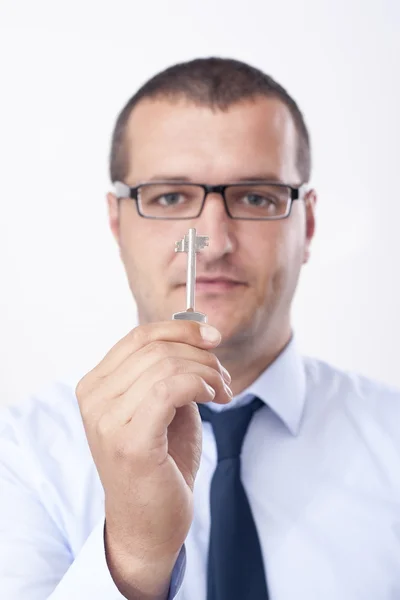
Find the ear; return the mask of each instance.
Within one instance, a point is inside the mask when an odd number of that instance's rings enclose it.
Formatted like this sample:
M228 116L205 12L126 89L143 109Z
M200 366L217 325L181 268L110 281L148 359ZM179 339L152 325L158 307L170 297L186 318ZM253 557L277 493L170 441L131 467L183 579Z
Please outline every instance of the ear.
M109 219L109 225L112 233L118 245L119 245L120 233L119 220L120 222L119 215L119 203L115 195L110 192L107 195L108 215Z
M311 243L315 234L315 226L316 228L315 216L317 200L316 190L312 189L306 192L305 201L306 219L306 236L304 252L303 264L305 264L309 261L311 250Z

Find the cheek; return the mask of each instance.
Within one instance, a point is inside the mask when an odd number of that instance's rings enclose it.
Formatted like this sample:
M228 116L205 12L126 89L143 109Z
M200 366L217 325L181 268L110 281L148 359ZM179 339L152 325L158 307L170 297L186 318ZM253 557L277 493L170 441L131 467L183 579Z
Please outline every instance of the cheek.
M166 278L166 274L168 267L168 260L165 253L153 246L149 247L145 247L140 244L130 244L125 246L123 253L123 260L127 274L132 286L140 291L150 289L156 294L158 289L163 288L163 282Z
M296 288L301 268L303 263L305 247L305 233L301 223L296 220L290 221L286 222L288 226L284 233L277 243L276 248L275 265L276 265L274 286L281 297L285 304L291 301Z
M248 264L252 266L252 270L259 280L261 278L267 279L275 269L276 265L284 260L285 255L287 252L287 242L284 229L281 222L261 223L257 228L252 228L252 232L248 232L245 240L247 249L248 259Z
M299 269L303 261L304 247L304 236L298 223L287 220L269 224L262 229L249 240L249 261L253 275L257 282L257 295L262 299L268 291L276 293L297 277Z
M146 284L146 274L148 279L153 279L154 271L159 269L157 264L162 258L162 254L157 246L159 241L146 233L146 227L140 227L141 224L132 219L122 219L120 229L120 252L131 287L142 289Z
M121 221L120 234L120 245L121 255L130 284L131 288L137 294L148 296L150 292L156 296L159 292L163 293L173 263L180 257L174 252L175 241L179 239L179 232L175 232L173 228L167 228L162 224L143 219L128 212Z

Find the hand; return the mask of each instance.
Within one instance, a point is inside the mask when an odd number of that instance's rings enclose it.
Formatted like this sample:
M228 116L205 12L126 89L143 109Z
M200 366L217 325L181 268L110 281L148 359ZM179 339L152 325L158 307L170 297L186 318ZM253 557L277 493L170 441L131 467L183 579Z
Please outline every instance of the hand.
M163 598L167 593L172 570L193 518L193 488L201 457L202 436L201 421L196 403L210 402L228 403L233 396L228 386L231 377L210 351L220 343L220 335L214 328L193 322L176 320L139 326L114 346L101 362L78 383L76 393L90 449L105 492L105 539L109 569L120 591L128 598ZM202 337L202 332L214 333L214 340Z

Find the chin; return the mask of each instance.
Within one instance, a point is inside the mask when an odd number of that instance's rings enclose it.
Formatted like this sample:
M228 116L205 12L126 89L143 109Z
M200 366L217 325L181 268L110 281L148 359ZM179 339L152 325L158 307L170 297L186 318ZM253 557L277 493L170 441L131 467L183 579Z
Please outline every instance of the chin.
M232 314L231 318L228 313L209 311L210 312L204 311L207 316L207 322L218 329L222 337L221 347L226 344L235 340L243 339L253 336L254 329L254 325L249 315L244 315Z

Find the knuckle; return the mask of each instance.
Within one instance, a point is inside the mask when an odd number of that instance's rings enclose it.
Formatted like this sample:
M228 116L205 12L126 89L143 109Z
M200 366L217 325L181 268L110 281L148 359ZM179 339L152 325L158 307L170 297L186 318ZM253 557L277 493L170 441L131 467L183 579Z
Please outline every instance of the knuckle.
M158 381L154 384L152 389L154 397L160 401L167 401L170 395L170 388L167 381L164 379Z
M207 378L207 382L215 388L216 387L221 387L223 384L223 380L222 376L219 371L217 373L217 371L213 369L214 370L210 370L209 375Z
M94 418L94 411L93 407L95 402L95 398L91 393L88 397L87 395L84 400L79 403L79 407L82 419L85 424L91 424Z
M147 345L149 341L149 337L147 332L146 331L143 326L139 326L131 330L130 334L131 340L133 345L141 347Z
M204 379L199 375L195 373L191 373L187 374L187 381L188 385L194 389L197 389L204 386Z
M80 403L79 407L83 423L86 425L86 424L90 423L91 412L89 409L88 405L85 403L81 404Z
M102 380L97 367L96 367L84 375L78 382L75 388L75 395L77 399L79 404L85 401L87 397L91 395L96 389L99 385Z
M208 366L217 371L221 371L221 364L217 357L213 354L211 352L207 352L207 366Z
M163 371L169 375L179 374L185 371L184 365L183 361L175 357L168 356L162 360L162 367Z
M148 346L148 351L152 354L154 354L161 358L163 358L167 356L169 351L169 348L166 342L159 340L158 340L151 342Z
M96 433L99 438L105 438L109 436L111 429L110 423L106 416L107 415L102 415L98 420L96 424Z
M80 401L85 397L87 389L88 389L87 379L87 375L85 375L77 384L75 388L75 392L76 398Z
M184 374L180 377L179 392L186 393L193 393L197 392L199 388L203 386L204 384L203 378L199 375L193 372L189 372Z

